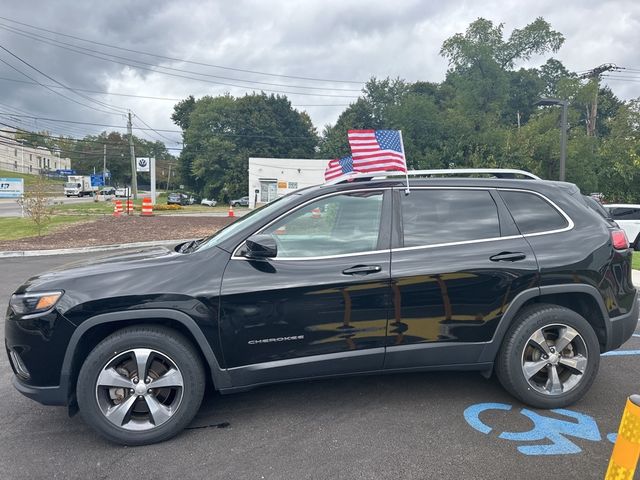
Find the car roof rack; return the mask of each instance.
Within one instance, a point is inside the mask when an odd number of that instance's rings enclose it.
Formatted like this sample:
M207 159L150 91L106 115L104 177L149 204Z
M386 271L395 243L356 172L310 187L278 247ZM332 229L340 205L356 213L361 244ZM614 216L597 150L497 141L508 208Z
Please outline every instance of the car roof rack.
M458 169L444 169L414 170L406 173L393 171L385 172L358 173L351 175L339 177L325 183L329 185L338 184L354 180L364 180L376 178L397 177L403 177L407 176L412 177L450 176L479 174L490 175L496 178L505 179L514 179L520 177L532 180L541 180L538 176L526 171L517 169L483 168L462 168Z

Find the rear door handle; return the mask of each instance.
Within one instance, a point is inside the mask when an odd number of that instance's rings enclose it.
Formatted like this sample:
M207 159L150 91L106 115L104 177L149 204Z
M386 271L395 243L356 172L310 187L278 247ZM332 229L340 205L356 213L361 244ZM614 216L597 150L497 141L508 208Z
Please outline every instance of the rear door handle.
M382 267L378 265L358 265L344 270L341 272L346 275L365 275L380 272Z
M491 255L490 260L495 262L502 261L508 261L512 262L522 260L526 258L525 254L521 252L502 252L492 256Z

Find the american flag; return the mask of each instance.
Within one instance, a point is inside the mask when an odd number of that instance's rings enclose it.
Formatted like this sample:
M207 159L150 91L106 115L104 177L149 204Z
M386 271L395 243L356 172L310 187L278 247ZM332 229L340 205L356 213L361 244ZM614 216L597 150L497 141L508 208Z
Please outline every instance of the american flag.
M338 159L330 160L328 165L325 171L325 181L327 181L346 175L350 174L354 172L353 160L351 156L345 156Z
M393 130L348 130L348 140L351 148L353 161L353 169L359 172L392 171L407 172L406 161L403 149L400 132Z

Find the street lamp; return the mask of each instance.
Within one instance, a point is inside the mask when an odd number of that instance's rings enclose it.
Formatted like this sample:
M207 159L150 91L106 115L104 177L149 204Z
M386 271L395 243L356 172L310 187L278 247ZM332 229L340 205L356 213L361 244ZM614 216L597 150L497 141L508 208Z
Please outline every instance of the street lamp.
M565 181L566 158L567 140L567 111L569 102L566 100L554 98L540 98L540 100L534 104L540 106L547 106L558 105L562 106L561 129L561 145L560 164L559 181Z

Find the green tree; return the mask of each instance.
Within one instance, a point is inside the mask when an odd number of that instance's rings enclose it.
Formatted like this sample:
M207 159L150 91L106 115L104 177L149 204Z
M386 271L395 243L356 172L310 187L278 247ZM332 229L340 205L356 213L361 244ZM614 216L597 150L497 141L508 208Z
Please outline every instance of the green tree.
M236 98L229 95L214 97L207 96L196 100L188 116L187 128L183 129L184 147L179 160L179 167L183 180L199 193L222 201L246 193L248 157L273 157L312 158L319 140L308 114L294 110L286 97L261 93ZM184 118L173 119L184 123Z

